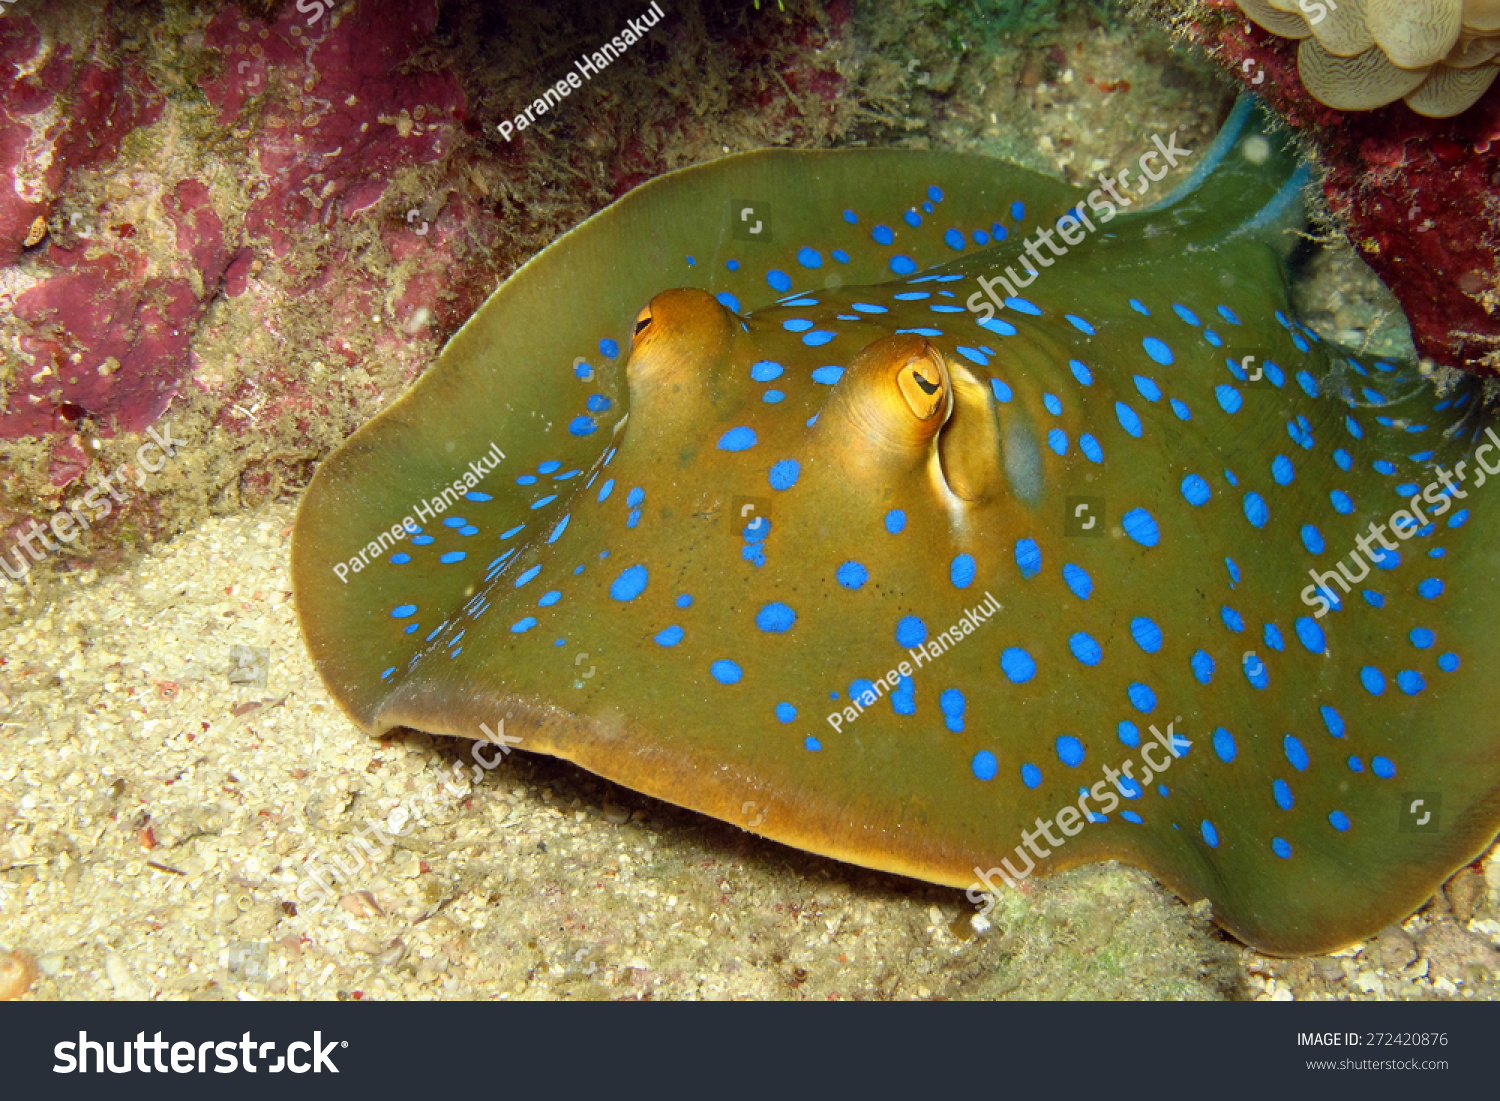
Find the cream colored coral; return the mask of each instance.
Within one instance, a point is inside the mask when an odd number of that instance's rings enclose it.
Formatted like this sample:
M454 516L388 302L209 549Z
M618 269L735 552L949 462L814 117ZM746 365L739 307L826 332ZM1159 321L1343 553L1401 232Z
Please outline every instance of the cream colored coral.
M1500 74L1500 0L1236 0L1240 8L1256 23L1278 36L1300 40L1298 55L1299 71L1306 89L1318 100L1339 110L1369 110L1403 99L1415 112L1432 117L1450 117L1461 113L1476 102Z

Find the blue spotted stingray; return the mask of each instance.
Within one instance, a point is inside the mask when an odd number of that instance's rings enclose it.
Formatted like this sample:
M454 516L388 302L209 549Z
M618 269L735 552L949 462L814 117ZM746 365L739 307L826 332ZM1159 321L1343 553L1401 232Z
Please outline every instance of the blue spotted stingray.
M308 647L334 698L371 734L402 726L478 740L502 718L525 750L556 755L638 790L840 860L963 888L1113 858L1144 867L1249 944L1283 955L1331 949L1400 919L1494 838L1500 818L1499 680L1485 673L1483 636L1497 618L1497 509L1474 451L1488 426L1472 383L1439 396L1411 365L1367 360L1321 340L1293 316L1279 240L1306 175L1246 102L1177 191L1105 218L1097 196L988 158L910 150L768 151L737 156L654 179L552 244L501 286L411 389L322 464L301 506L292 547L296 600ZM1026 254L1026 241L1061 224L1083 240L1065 251Z

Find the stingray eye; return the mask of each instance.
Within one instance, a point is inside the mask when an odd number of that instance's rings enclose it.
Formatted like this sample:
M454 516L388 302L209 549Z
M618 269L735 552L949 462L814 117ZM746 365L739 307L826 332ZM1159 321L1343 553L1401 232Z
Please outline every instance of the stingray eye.
M936 364L924 358L908 364L901 369L898 378L898 386L912 413L921 421L927 421L944 408L945 397L942 379Z
M649 303L638 315L633 330L633 337L638 336L651 325L653 319L652 312Z

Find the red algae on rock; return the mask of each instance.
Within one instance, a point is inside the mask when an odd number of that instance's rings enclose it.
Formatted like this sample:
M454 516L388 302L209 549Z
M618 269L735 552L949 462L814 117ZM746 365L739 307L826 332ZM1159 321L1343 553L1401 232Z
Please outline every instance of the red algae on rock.
M1298 76L1296 42L1273 35L1253 23L1229 0L1202 0L1187 7L1150 0L1141 6L1204 47L1248 88L1262 97L1316 150L1327 206L1343 225L1360 256L1389 286L1407 314L1418 353L1440 364L1488 374L1500 373L1500 226L1493 213L1500 196L1500 83L1493 87L1471 109L1452 119L1426 118L1400 103L1369 112L1341 112L1325 106L1308 93Z

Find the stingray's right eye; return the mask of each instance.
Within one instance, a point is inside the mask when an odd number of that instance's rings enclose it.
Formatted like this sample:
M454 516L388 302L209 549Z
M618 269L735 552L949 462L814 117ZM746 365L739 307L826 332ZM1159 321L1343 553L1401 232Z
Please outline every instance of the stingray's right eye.
M633 337L638 336L651 325L653 319L650 305L648 304L638 315L633 330Z

